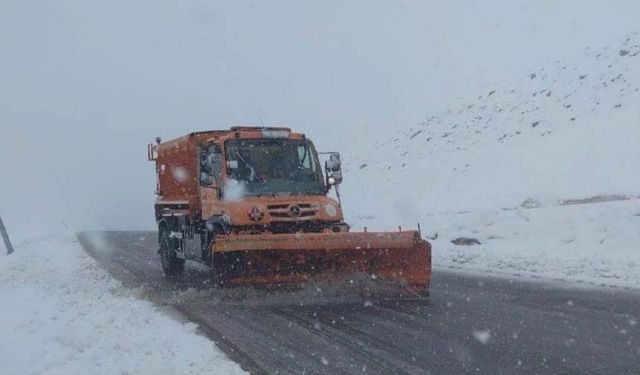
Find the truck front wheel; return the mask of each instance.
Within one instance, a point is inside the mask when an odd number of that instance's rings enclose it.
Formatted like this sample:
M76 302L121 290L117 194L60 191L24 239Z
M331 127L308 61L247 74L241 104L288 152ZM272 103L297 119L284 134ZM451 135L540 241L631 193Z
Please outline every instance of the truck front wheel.
M218 266L216 260L215 262L215 257L212 257L212 264L211 264L209 273L213 288L218 288L223 286L224 282L223 278L221 276L222 272L222 269Z
M185 265L185 260L177 257L175 251L178 245L178 241L170 236L171 231L164 226L160 228L159 240L160 244L160 250L159 250L163 272L167 276L175 276L180 275L183 273Z

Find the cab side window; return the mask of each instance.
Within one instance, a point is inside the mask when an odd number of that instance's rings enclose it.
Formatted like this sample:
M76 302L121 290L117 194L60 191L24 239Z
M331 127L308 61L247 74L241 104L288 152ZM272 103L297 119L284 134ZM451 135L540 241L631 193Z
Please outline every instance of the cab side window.
M221 149L217 144L211 144L203 148L200 160L200 185L209 187L215 184L215 187L221 188L221 182L222 163L223 159Z

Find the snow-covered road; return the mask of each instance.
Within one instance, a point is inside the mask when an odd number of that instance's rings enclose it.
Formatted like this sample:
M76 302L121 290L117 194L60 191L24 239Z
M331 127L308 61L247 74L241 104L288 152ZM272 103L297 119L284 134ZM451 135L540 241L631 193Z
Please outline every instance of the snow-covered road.
M267 289L241 288L229 290L210 289L208 270L189 264L183 277L176 279L163 278L158 256L155 251L157 238L154 232L108 232L81 236L82 243L90 254L127 285L145 290L150 299L162 305L173 305L222 344L218 347L253 373L330 374L361 373L388 374L532 374L536 373L605 374L637 373L640 356L640 299L637 291L557 288L555 284L538 283L434 270L431 301L345 301L324 285L303 290L273 292Z

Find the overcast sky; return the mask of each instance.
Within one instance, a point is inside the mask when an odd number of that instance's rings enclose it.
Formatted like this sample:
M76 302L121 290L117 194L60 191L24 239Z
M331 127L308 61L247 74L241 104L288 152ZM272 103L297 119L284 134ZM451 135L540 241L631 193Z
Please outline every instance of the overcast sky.
M146 144L158 135L166 139L196 130L227 127L233 124L286 125L302 130L316 140L318 148L351 152L354 147L367 147L378 137L388 138L396 129L414 125L428 115L444 111L457 100L475 96L497 81L511 81L548 61L580 59L587 47L602 47L639 28L640 1L581 1L577 0L389 1L225 1L183 0L61 1L0 0L0 169L0 214L20 239L61 228L148 228L153 226L154 166L146 160Z

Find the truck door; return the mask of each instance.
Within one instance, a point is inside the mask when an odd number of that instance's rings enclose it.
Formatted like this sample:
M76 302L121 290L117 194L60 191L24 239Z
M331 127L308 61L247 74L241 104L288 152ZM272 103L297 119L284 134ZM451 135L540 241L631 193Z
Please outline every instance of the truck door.
M203 220L208 219L220 209L220 203L222 195L222 179L223 157L221 146L212 142L201 149L200 166L200 204L201 202Z

